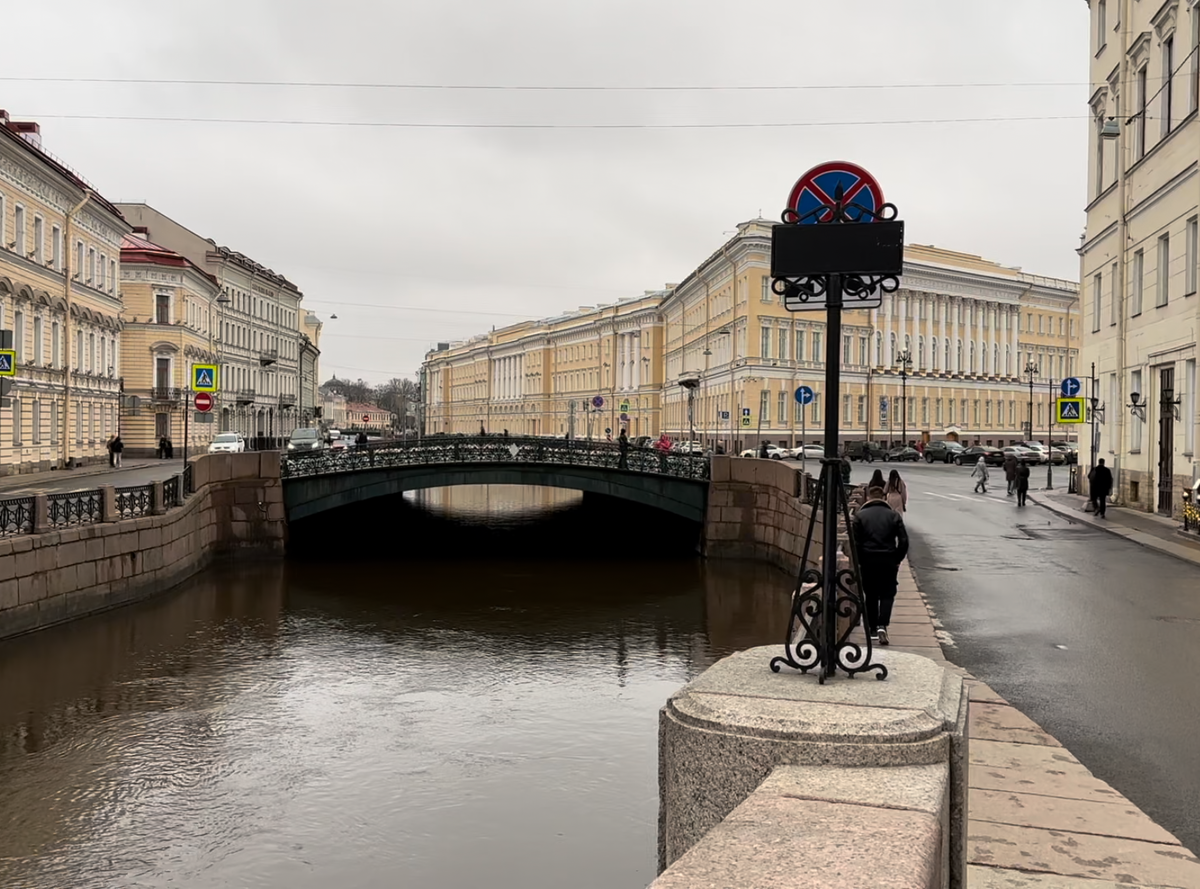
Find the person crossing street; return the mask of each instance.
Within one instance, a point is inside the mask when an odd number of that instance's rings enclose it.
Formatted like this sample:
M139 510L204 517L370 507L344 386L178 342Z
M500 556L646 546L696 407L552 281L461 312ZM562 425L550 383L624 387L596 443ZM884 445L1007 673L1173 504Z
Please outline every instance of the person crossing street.
M972 472L972 478L979 478L974 489L976 493L987 493L987 484L989 477L988 471L984 457L980 456Z

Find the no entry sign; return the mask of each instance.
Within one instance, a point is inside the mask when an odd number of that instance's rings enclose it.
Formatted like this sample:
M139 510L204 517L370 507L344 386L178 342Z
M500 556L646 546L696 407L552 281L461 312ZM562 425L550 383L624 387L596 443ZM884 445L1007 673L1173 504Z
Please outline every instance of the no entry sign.
M200 412L210 412L213 406L213 400L212 395L206 392L197 392L194 397L194 405L196 410Z
M871 222L874 218L870 213L879 213L884 204L883 193L876 179L862 167L846 161L834 161L818 165L801 176L790 193L787 205L804 225L833 222L833 211L816 212L822 207L834 204L840 187L842 201L846 208L846 217L852 222Z
M366 424L370 422L370 418L369 415L364 414L362 418L362 423Z

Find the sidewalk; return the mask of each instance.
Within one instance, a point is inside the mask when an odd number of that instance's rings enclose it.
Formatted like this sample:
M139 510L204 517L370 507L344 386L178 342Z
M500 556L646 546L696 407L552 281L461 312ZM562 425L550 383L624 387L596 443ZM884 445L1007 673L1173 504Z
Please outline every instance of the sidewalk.
M70 470L51 470L40 472L7 476L0 479L0 492L16 489L23 489L37 487L39 483L52 483L57 484L69 479L81 479L80 490L96 486L104 482L95 480L97 476L116 475L136 470L162 468L165 477L183 471L183 459L166 460L148 459L140 460L124 460L121 469L111 468L105 464Z
M969 696L968 729L969 734L967 864L967 883L970 889L1115 889L1119 887L1172 887L1200 889L1200 859L1108 785L1095 777L1061 744L983 683L966 674ZM907 562L903 567L890 636L895 648L945 661L938 643L940 623L927 605Z
M1122 507L1107 506L1105 518L1101 519L1083 510L1088 502L1084 496L1056 491L1029 491L1029 500L1057 514L1076 522L1105 530L1144 546L1192 563L1200 565L1200 535L1185 536L1178 533L1182 525L1176 520Z

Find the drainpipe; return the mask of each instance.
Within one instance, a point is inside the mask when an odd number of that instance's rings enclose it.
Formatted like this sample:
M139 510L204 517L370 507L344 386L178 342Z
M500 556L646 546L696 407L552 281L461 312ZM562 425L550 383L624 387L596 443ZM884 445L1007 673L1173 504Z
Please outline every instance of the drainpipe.
M1121 303L1118 308L1118 338L1116 364L1119 404L1108 406L1107 416L1116 420L1115 438L1113 442L1114 460L1118 468L1116 489L1117 503L1123 503L1124 497L1119 482L1123 464L1122 459L1125 439L1126 359L1127 333L1127 249L1128 233L1127 222L1126 137L1127 122L1123 112L1128 85L1128 49L1131 9L1129 0L1122 0L1120 15L1120 72L1116 100L1116 118L1120 123L1116 152L1118 184L1118 270L1121 298Z
M63 331L65 346L64 351L65 359L63 392L64 396L63 415L63 468L70 467L72 459L69 417L71 413L70 407L71 375L70 349L71 339L71 295L72 281L71 258L74 252L74 245L72 241L72 222L91 200L92 192L85 188L83 199L66 214L63 239L64 273L63 271L64 287L65 313ZM82 355L76 355L77 362L81 362Z

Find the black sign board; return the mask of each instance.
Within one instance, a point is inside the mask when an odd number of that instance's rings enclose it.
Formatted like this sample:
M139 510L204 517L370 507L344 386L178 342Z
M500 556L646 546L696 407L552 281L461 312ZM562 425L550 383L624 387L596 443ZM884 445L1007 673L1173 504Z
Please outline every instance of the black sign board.
M772 260L771 275L775 278L794 278L826 274L901 275L903 267L904 223L900 221L877 221L868 223L832 225L774 225L772 235Z

